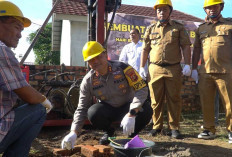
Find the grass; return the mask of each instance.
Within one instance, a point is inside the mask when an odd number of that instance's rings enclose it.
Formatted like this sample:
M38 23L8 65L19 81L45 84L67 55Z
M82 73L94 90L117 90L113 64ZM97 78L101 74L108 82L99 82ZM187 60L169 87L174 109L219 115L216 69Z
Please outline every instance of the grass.
M33 149L32 146L29 153L30 154L36 154L40 152L40 150Z
M200 128L203 123L202 114L201 112L187 113L182 112L180 126L180 130L183 135L188 139L195 140L196 142L200 142L197 139L197 135L203 130ZM148 125L142 132L142 138L149 140L152 140L160 144L160 152L164 149L171 149L175 147L173 146L178 146L178 149L183 149L181 148L187 145L186 148L190 147L191 145L192 144L188 144L180 144L186 140L180 141L182 140L171 140L169 137L161 135L153 138L155 139L150 139L147 135L150 130L151 130L152 126L153 125ZM211 142L213 142L222 141L228 143L228 135L227 131L225 127L226 126L225 121L225 113L224 115L223 113L219 115L219 126L215 129L217 129L216 136L217 134L216 139ZM119 126L117 132L118 132L117 137L118 139L123 138L128 138L123 135L122 134L122 130ZM35 155L39 154L39 151L42 151L36 149L32 147L30 151L30 154ZM164 119L165 124L164 125L164 129L167 128L167 116L165 116ZM197 146L193 144L192 146L194 147ZM174 145L173 144L172 146L173 142L175 142ZM1 153L0 157L2 157ZM196 144L198 144L199 143L194 143Z
M181 128L181 132L182 132L189 135L196 136L202 131L201 127L203 124L203 120L202 113L200 112L196 113L183 113L182 115L182 119L180 123ZM226 129L225 115L224 113L220 113L219 116L219 126L216 127L216 139L214 140L219 140L227 142L228 140L228 133Z

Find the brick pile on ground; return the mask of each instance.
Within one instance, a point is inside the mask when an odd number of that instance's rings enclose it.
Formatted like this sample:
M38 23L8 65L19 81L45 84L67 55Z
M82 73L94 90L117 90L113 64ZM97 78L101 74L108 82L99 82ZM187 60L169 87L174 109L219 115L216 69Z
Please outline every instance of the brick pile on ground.
M53 155L57 157L69 156L74 155L74 154L79 153L84 156L87 157L113 157L113 149L112 151L111 147L103 145L76 145L72 150L62 149L54 149L53 151Z

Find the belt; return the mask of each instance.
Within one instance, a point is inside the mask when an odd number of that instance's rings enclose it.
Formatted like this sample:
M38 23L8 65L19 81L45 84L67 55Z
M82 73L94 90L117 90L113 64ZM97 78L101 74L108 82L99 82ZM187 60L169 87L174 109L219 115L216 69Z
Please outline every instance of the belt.
M175 65L180 64L180 62L172 64L166 63L158 64L151 62L151 63L162 67L171 66Z

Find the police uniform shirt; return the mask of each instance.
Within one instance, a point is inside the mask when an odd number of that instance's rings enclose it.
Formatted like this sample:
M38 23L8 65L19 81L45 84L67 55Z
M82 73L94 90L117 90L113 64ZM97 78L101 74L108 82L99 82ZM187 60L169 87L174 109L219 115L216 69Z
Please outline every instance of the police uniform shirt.
M160 22L156 22L148 27L146 30L144 37L143 48L145 51L150 52L150 62L158 65L167 64L176 64L180 62L182 58L182 56L180 46L188 45L192 45L191 44L188 33L187 32L183 25L183 24L180 23L172 20L168 20L170 21L164 26L162 26Z
M87 118L87 113L88 109L92 104L92 99L94 95L100 102L104 102L114 107L119 107L127 103L131 103L129 109L140 108L147 98L148 93L148 89L145 82L139 75L135 69L128 65L122 62L116 61L108 61L108 72L107 76L103 77L97 74L95 70L90 70L83 79L81 84L80 91L79 103L74 115L73 122L70 130L76 130L78 133L82 127L84 122Z
M194 47L197 47L202 49L202 64L200 68L199 73L231 73L232 71L232 20L220 17L218 22L214 24L210 22L207 22L200 25L196 32L196 36L194 44Z

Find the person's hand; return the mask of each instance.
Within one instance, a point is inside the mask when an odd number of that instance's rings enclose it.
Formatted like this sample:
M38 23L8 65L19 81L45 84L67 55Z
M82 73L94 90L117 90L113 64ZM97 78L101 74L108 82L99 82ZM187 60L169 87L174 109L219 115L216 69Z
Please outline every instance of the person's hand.
M144 67L140 67L139 74L144 80L146 80L147 74Z
M182 72L184 74L182 75L189 76L191 75L191 72L190 65L185 65Z
M198 74L197 70L192 70L192 74L191 76L195 81L197 85L198 83Z
M77 135L74 131L71 131L68 135L67 134L63 140L62 139L61 147L62 149L66 149L70 150L75 147L74 146L74 145L76 141Z
M129 116L127 113L122 120L120 126L121 127L123 127L123 134L128 136L132 134L133 132L134 134L135 122L135 117L129 117Z
M51 104L51 102L46 98L41 104L46 108L46 112L49 113L53 107Z

